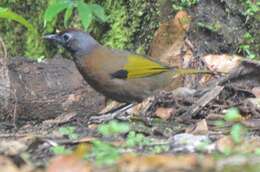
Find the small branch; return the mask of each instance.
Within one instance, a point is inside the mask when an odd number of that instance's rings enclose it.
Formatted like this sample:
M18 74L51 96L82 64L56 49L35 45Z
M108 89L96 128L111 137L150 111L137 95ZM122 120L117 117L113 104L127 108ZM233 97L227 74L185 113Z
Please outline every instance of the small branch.
M2 38L0 36L0 46L2 47L3 53L3 58L5 58L6 60L7 56L7 50L4 42Z

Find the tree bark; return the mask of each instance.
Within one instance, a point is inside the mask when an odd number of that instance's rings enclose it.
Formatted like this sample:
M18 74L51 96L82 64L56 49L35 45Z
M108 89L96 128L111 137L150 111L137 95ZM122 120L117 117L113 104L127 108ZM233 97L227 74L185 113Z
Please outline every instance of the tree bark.
M20 57L10 59L0 58L0 120L10 119L43 120L53 118L65 113L72 112L79 114L89 115L98 112L104 105L104 97L93 90L85 81L80 74L72 61L59 57L53 58L40 63Z

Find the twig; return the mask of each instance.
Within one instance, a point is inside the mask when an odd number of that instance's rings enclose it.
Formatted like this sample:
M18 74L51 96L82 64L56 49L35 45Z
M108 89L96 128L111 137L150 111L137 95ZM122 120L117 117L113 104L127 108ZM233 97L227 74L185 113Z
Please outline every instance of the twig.
M3 58L5 58L6 60L7 56L7 50L4 42L2 38L0 36L0 43L3 50Z
M202 109L209 103L217 97L221 92L224 88L224 86L215 86L215 87L210 90L210 91L205 94L198 100L196 102L191 108L187 110L185 114L182 115L182 117L188 117L188 118L196 116L197 113Z
M16 123L17 107L17 104L18 100L16 94L16 90L15 88L14 93L15 101L13 115L13 124L14 128L17 128Z

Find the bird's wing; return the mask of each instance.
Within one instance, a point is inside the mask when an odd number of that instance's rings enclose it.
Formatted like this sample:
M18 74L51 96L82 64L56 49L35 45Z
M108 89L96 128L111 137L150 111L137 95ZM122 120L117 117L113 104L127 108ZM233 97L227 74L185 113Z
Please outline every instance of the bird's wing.
M112 74L113 77L121 79L127 79L140 78L158 74L169 70L169 68L158 63L148 58L138 55L133 55L131 54L127 56L127 61L124 66L123 69L121 69L117 71Z

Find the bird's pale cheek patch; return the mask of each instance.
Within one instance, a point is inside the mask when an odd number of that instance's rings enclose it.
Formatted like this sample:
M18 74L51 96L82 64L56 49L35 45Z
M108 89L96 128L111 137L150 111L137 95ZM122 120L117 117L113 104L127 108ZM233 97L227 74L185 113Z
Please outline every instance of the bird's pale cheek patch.
M128 71L124 70L120 70L116 71L116 72L111 74L112 79L113 78L122 79L127 79L128 75Z

